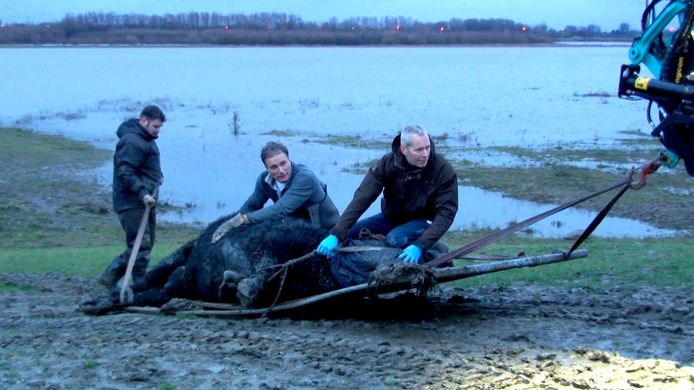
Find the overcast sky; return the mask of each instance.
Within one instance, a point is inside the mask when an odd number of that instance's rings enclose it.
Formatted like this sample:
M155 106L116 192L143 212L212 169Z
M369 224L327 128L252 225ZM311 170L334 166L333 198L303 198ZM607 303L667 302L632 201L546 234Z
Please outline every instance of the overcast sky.
M614 30L624 21L634 28L639 27L641 14L645 5L645 0L0 0L0 20L6 23L34 23L60 21L67 13L83 13L94 11L125 13L158 14L198 11L215 12L223 14L269 12L277 12L298 15L305 21L325 21L334 16L341 19L357 16L406 16L425 22L446 21L451 18L504 18L531 25L546 24L551 28L560 29L568 25L584 26L595 23L604 31Z

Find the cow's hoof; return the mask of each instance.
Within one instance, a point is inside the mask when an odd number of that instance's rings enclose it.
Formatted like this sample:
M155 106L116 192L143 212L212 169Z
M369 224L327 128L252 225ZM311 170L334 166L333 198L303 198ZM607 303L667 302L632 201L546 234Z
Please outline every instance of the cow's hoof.
M229 284L233 284L235 285L239 283L244 277L243 275L238 272L231 270L225 270L223 274L223 279L225 283Z
M116 302L112 300L107 296L103 296L101 297L91 298L81 302L78 307L78 311L82 312L89 315L101 315L106 314L113 311L116 311L122 308L122 306Z
M174 298L160 307L160 313L172 315L178 312L193 311L200 311L204 310L204 306L200 302L179 298Z
M262 286L262 281L258 278L245 278L239 282L237 289L237 297L242 305L246 307L252 306L258 299Z

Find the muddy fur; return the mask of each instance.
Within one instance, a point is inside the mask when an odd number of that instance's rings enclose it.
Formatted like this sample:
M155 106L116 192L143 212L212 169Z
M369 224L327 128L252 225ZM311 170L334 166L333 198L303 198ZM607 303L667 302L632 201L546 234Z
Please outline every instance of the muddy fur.
M230 231L214 245L211 244L211 237L216 228L227 219L223 217L209 225L192 244L188 244L166 259L162 264L151 271L152 277L146 280L162 280L159 276L179 266L181 254L186 257L184 264L185 271L181 279L174 281L175 287L167 290L171 296L161 298L182 298L216 302L239 302L237 287L247 278L252 278L261 284L258 294L251 299L241 302L248 307L266 304L276 297L282 277L277 277L267 281L280 268L269 268L302 256L312 251L327 234L324 230L314 227L302 219L290 218L274 219L251 225L244 225ZM280 299L285 300L327 291L335 287L329 268L329 263L325 258L316 255L291 267L284 282ZM224 271L230 271L238 275L238 280L224 281ZM134 304L143 304L146 302L138 302L137 295Z
M378 292L380 286L400 285L409 288L416 288L419 296L425 296L431 288L436 285L436 280L432 271L429 269L420 265L403 263L401 262L378 267L371 274L369 279L370 293L374 294Z
M280 268L268 268L305 255L313 251L327 234L324 230L315 227L301 219L291 218L281 218L250 225L244 225L229 232L214 245L210 245L210 238L215 229L223 220L214 222L201 234L197 244L189 256L186 286L190 286L191 295L184 298L198 299L208 301L234 302L238 300L236 286L243 284L243 279L250 278L258 280L263 286L257 295L248 301L242 301L243 305L252 306L269 304L276 296L281 278L268 279ZM285 300L328 291L335 287L330 271L328 260L321 256L316 255L291 267L284 283L280 299ZM224 271L234 272L241 280L223 282Z

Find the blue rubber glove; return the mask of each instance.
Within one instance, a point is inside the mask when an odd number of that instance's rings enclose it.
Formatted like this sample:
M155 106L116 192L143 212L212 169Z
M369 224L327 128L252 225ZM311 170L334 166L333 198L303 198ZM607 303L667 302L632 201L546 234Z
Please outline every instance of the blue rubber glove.
M320 254L330 258L334 256L337 252L337 248L339 243L337 237L333 235L330 235L324 239L319 245L316 251Z
M403 250L403 251L399 256L404 262L408 262L417 264L422 254L422 249L415 245L410 245Z

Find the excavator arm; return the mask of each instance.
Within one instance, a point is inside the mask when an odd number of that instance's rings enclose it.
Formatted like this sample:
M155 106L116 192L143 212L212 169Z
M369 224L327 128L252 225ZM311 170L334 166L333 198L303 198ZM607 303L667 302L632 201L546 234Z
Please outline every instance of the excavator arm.
M694 177L694 0L671 0L663 6L663 0L652 0L647 5L641 21L642 35L635 39L629 51L630 63L621 66L618 96L624 98L633 98L638 97L649 100L647 116L653 128L651 135L659 139L666 149L670 166L675 166L679 160L683 161L689 175ZM651 114L653 102L658 106L658 123L652 120ZM645 65L652 77L641 75L641 64Z

